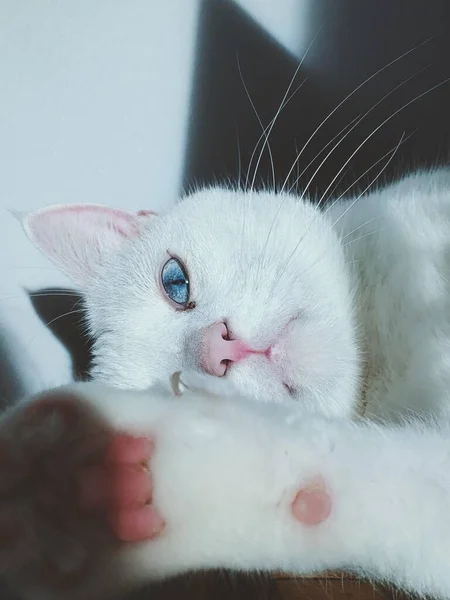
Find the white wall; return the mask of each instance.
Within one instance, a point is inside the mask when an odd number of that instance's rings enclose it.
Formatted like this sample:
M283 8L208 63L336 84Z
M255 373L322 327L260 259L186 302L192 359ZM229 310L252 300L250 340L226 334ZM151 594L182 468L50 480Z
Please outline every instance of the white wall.
M304 54L315 33L311 31L311 20L314 4L321 0L233 0L245 11L263 28L289 52L299 59Z
M18 225L4 207L27 210L55 203L94 202L129 208L161 208L177 196L183 164L199 7L199 0L75 0L0 0L0 327L14 331L14 348L28 373L35 372L37 363L45 372L44 381L59 369L67 369L67 357L62 358L51 335L39 324L20 286L34 287L67 283L65 279L27 242Z
M178 195L182 170L201 0L0 0L0 325L0 344L7 338L13 360L19 363L27 388L33 390L59 383L70 376L69 357L36 316L23 290L70 283L28 243L17 222L4 208L26 211L54 203L93 202L133 209L148 208L161 209ZM310 40L308 27L310 0L237 0L240 5L295 55L301 55Z

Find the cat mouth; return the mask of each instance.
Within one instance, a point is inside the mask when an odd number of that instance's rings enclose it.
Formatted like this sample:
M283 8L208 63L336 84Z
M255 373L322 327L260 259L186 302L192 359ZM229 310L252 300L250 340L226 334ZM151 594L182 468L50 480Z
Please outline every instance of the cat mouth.
M207 394L212 397L217 395L215 393L200 387L191 386L187 384L182 378L182 372L178 371L173 374L170 378L170 386L175 396L180 397L187 391L194 392L199 392L205 394Z
M283 386L286 391L291 398L296 398L297 396L297 389L291 385L288 384L283 382Z
M252 355L259 355L264 356L271 365L278 371L277 366L274 360L272 360L272 355L273 347L271 346L265 350L261 351L256 351L252 352ZM282 386L289 396L290 398L295 399L297 398L298 392L297 388L292 384L281 381ZM224 360L220 363L225 366L225 370L222 376L223 377L229 376L233 369L234 364L233 361L228 360ZM277 376L274 372L274 376L279 380L280 373L278 372ZM181 379L180 377L180 382L183 383ZM187 385L186 387L189 389Z
M170 385L173 392L176 397L180 397L187 391L196 391L184 382L182 378L182 372L178 371L173 374L170 378ZM296 388L290 384L282 382L282 386L288 395L291 399L297 399L298 392Z

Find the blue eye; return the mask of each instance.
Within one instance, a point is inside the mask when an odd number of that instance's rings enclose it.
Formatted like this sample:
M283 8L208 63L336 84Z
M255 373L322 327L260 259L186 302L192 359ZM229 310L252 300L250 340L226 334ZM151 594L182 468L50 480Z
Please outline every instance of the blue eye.
M181 307L188 308L193 308L189 306L190 286L188 276L184 266L177 258L170 258L164 265L161 272L161 282L165 292L170 300Z

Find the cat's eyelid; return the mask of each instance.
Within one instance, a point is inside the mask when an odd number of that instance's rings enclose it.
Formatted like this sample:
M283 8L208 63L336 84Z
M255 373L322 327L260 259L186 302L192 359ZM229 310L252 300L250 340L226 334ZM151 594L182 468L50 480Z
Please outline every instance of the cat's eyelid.
M191 295L192 290L190 276L189 272L183 260L178 255L173 253L168 248L167 251L168 259L165 260L160 267L158 273L158 285L163 297L175 310L183 312L195 308L195 302L191 300L192 294ZM170 295L164 284L163 277L165 268L171 260L176 261L184 276L187 288L187 298L185 303L178 302L172 297Z
M173 259L179 262L182 266L188 276L188 280L189 278L189 271L184 260L176 253L171 252L168 248L166 252L169 258L170 259L168 260ZM163 264L161 268L167 263L167 259Z

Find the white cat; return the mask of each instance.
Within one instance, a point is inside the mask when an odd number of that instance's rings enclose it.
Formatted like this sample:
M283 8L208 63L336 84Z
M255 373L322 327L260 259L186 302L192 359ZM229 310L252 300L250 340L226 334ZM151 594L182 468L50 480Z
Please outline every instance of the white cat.
M300 574L326 569L345 569L390 582L411 591L450 598L450 397L450 169L415 174L362 198L336 202L323 211L292 196L214 188L197 192L164 215L134 214L98 206L51 207L25 217L23 226L34 243L69 275L85 294L91 332L95 338L94 383L78 384L47 393L5 414L0 430L0 459L6 463L0 474L0 569L27 598L39 599L96 597L131 587L137 583L191 569L215 567L279 570ZM192 390L174 398L170 383L180 371L183 384Z

